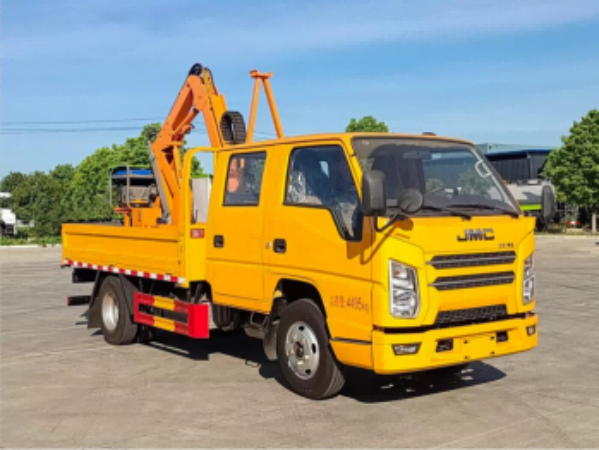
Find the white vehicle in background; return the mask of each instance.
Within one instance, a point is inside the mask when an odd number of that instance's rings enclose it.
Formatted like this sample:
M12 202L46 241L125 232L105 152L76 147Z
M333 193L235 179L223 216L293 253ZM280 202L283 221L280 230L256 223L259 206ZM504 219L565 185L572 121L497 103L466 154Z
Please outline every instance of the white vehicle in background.
M1 236L15 236L17 232L17 219L15 213L11 209L5 208L1 208L0 224L1 226ZM11 193L0 192L0 199L6 199L11 197Z
M543 178L543 170L551 150L550 148L542 148L536 149L526 148L515 151L503 151L485 154L486 158L491 162L526 215L537 217L537 227L544 230L554 221L556 211L555 189L549 180Z

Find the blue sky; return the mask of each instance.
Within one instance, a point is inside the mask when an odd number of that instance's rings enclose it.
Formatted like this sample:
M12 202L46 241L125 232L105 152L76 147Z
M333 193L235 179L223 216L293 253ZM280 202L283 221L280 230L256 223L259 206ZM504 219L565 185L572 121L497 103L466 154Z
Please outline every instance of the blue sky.
M219 88L227 97L229 108L248 113L251 91L250 69L275 72L272 83L286 135L343 130L350 118L373 115L397 132L433 132L485 142L556 146L572 124L592 108L599 108L599 0L370 0L282 1L118 0L4 0L2 7L2 120L0 177L11 171L47 170L61 163L77 163L101 146L122 142L137 130L7 134L8 129L142 127L142 122L46 125L19 125L14 122L69 121L165 117L192 63L200 62L212 69ZM266 114L259 114L256 130L266 133L274 132ZM207 145L205 135L193 134L189 140L190 145Z

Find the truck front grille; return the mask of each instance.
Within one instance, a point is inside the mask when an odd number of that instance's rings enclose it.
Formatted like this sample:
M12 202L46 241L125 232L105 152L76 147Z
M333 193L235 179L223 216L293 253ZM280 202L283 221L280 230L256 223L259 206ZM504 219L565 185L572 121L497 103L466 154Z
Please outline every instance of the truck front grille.
M511 284L515 278L514 272L507 271L505 272L498 272L483 274L466 275L458 276L439 277L430 285L441 291L491 286L496 285Z
M508 315L506 305L494 305L491 306L445 311L440 312L437 316L435 323L437 325L446 325L460 323L471 323L493 321L505 319Z
M468 254L446 255L440 255L434 256L428 264L432 265L436 269L446 269L463 267L486 266L495 265L512 264L516 258L516 253L512 251L508 251L506 252L499 252Z

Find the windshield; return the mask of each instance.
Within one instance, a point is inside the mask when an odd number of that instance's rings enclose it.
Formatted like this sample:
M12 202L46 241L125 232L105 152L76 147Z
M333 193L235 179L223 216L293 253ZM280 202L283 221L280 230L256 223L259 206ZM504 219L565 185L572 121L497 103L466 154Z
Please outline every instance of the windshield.
M355 138L352 143L363 171L378 170L384 174L388 211L389 215L396 213L397 201L402 191L409 189L417 189L423 194L425 207L418 214L430 215L432 208L451 208L474 211L478 214L499 214L501 209L517 213L519 209L490 165L478 151L466 144L428 139L380 138ZM434 215L443 215L443 212L435 211Z

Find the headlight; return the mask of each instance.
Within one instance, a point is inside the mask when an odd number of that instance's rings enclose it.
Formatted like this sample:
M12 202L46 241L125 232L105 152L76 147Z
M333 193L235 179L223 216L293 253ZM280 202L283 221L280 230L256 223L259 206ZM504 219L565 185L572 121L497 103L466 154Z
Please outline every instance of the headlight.
M415 318L419 312L420 302L418 287L416 270L413 268L395 261L389 261L389 281L390 303L390 311L392 316L398 318Z
M523 304L525 305L530 303L534 300L535 292L535 286L534 263L534 254L532 254L524 261L523 272Z

